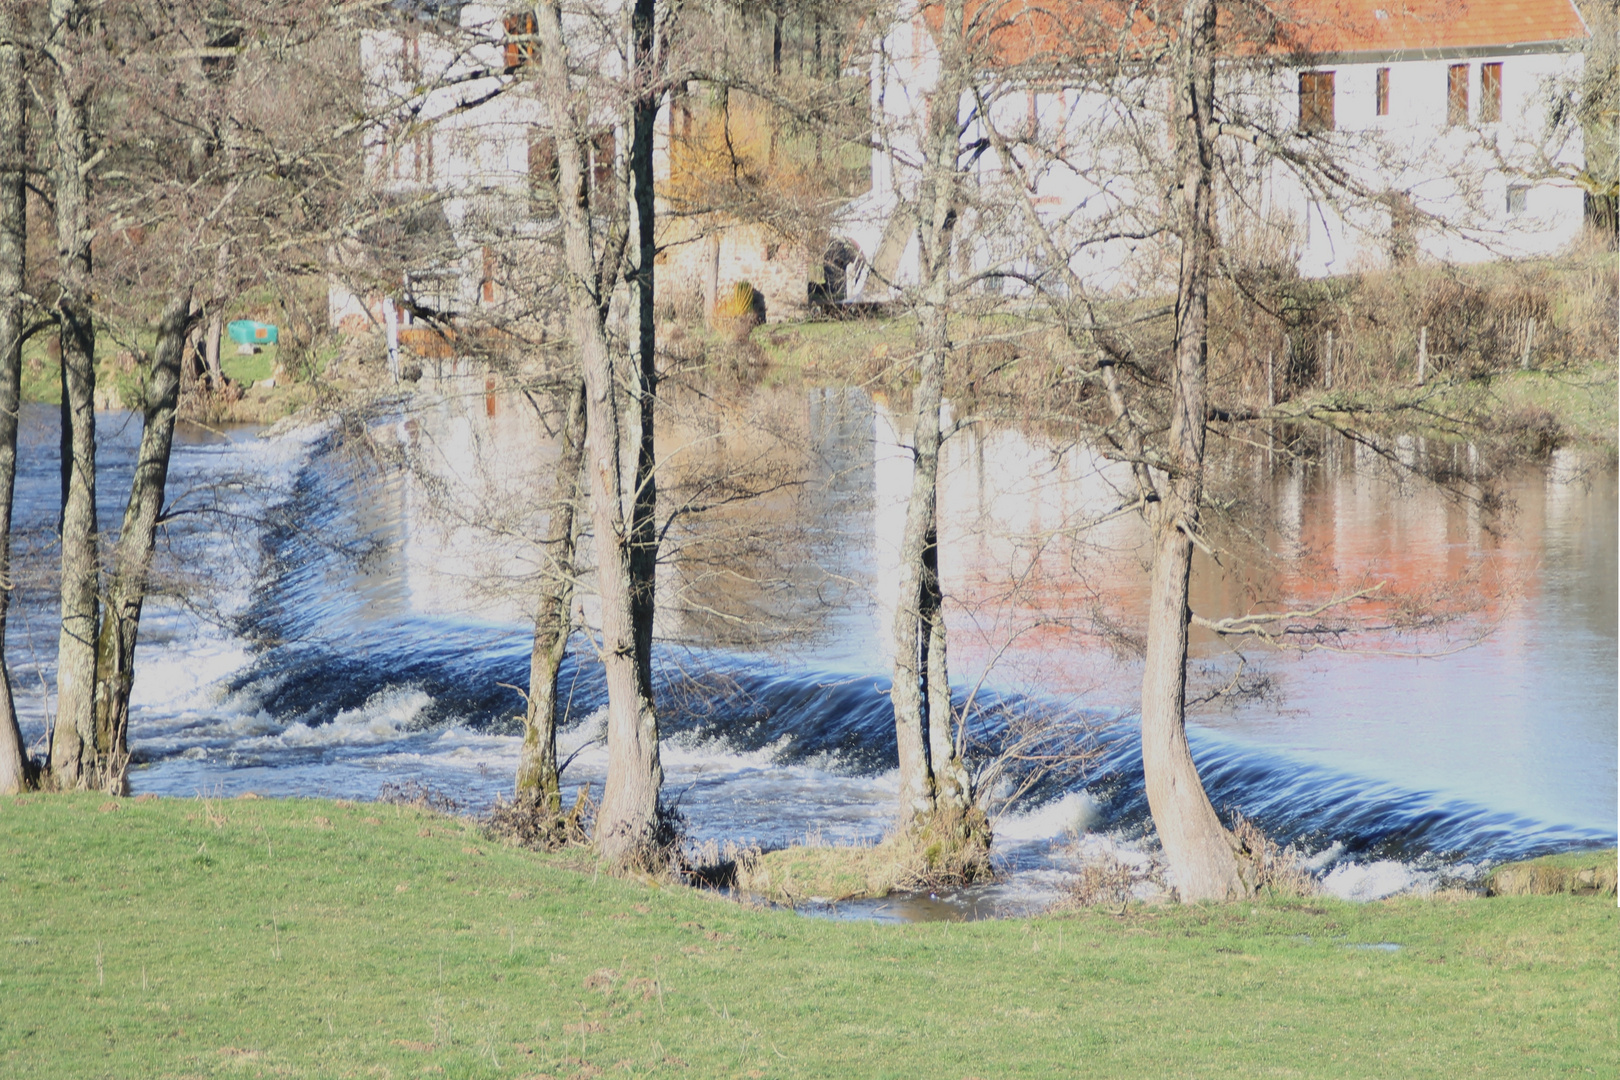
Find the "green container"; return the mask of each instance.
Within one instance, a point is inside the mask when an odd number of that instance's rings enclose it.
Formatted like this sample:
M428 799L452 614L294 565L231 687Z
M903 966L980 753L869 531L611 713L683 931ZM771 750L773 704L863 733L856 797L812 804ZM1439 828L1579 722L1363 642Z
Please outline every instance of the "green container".
M275 325L249 320L237 320L228 324L228 335L233 342L244 345L257 345L276 344L278 339L278 329Z

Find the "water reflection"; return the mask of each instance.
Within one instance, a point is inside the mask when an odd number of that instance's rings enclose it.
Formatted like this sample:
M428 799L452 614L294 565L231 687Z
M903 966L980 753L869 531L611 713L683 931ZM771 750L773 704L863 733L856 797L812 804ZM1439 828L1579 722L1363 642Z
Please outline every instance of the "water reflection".
M1351 639L1349 651L1292 656L1250 649L1249 669L1272 693L1201 708L1196 722L1246 740L1410 788L1448 792L1504 811L1600 829L1614 829L1616 677L1615 471L1583 471L1572 454L1514 471L1501 484L1514 510L1499 513L1396 475L1365 445L1298 430L1264 443L1213 444L1211 533L1228 554L1219 564L1201 555L1195 567L1193 608L1212 618L1325 600L1383 581L1388 592L1469 613L1467 618L1410 633ZM662 497L673 518L660 575L661 636L695 646L764 653L795 663L868 675L887 669L899 540L910 479L908 406L850 388L672 386L660 445ZM1144 529L1130 512L1129 474L1093 447L1051 432L975 423L960 426L945 444L940 484L941 558L956 680L1079 700L1093 709L1129 710L1140 675L1132 653L1146 601ZM397 566L378 563L375 613L386 617L387 580L407 580L410 609L521 624L530 608L523 585L539 562L532 543L549 497L552 448L538 410L519 397L452 393L393 428L417 472L379 487L373 513L398 516ZM1195 641L1199 686L1224 684L1236 664L1230 650L1205 634ZM1466 469L1468 449L1407 439L1398 450L1409 461L1444 453ZM1482 644L1446 654L1488 627Z

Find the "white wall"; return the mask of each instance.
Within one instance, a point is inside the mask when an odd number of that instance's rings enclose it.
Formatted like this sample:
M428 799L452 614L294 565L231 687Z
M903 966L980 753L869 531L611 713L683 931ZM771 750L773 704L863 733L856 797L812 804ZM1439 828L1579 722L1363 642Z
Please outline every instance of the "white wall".
M1390 60L1357 57L1312 69L1335 72L1335 129L1318 142L1368 197L1387 191L1407 192L1421 214L1413 239L1421 255L1451 263L1556 253L1580 234L1584 214L1582 192L1558 172L1580 162L1580 144L1548 145L1546 104L1551 81L1578 75L1583 57L1574 51ZM1151 70L1125 82L1118 94L984 85L997 132L1014 135L1027 131L1033 114L1040 135L1015 152L1035 184L1032 202L1044 223L1057 227L1074 271L1091 289L1113 292L1162 284L1170 253L1161 241L1130 236L1099 243L1099 233L1147 233L1162 209L1159 193L1168 189L1169 139L1159 148L1151 132L1165 129L1161 103L1168 98L1168 84ZM1389 264L1389 216L1386 204L1314 188L1288 168L1276 164L1256 169L1240 210L1229 198L1221 211L1229 242L1270 245L1310 277L1372 269ZM873 112L880 136L873 154L873 192L846 208L839 232L873 260L901 196L919 183L927 96L938 78L938 52L910 4L874 47ZM1045 264L1021 217L1021 196L990 151L974 167L975 215L957 232L977 273L1035 273ZM1250 83L1227 87L1266 130L1289 141L1298 138L1298 71L1259 76L1229 71L1222 77ZM1447 125L1448 68L1453 64L1469 64L1470 117L1467 125ZM1502 64L1502 119L1480 124L1480 66L1493 61ZM917 280L916 240L911 241L893 277L901 287ZM1389 68L1389 115L1375 115L1377 69ZM858 282L860 299L887 300L898 294L873 278ZM1507 207L1509 187L1523 188L1523 209ZM965 122L974 113L975 102L965 97L960 107ZM1131 109L1120 98L1156 106ZM969 128L967 142L983 134L982 128Z

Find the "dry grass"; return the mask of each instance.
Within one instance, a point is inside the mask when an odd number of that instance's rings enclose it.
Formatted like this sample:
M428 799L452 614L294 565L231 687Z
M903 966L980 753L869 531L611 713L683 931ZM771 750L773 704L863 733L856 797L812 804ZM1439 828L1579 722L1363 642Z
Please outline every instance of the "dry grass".
M1104 852L1085 859L1076 878L1068 884L1064 899L1058 906L1058 910L1080 907L1103 907L1123 909L1137 896L1140 889L1145 886L1158 891L1164 891L1164 883L1159 868L1155 865L1137 866L1119 859L1113 852Z
M875 844L829 845L812 836L803 843L768 852L729 844L708 849L714 871L695 875L711 884L728 886L744 894L788 905L884 897L894 894L990 880L995 876L989 860L988 834L983 815L976 812L965 822L938 821L912 832L897 831Z
M712 327L738 345L745 342L755 327L764 323L766 315L763 296L747 281L738 281L731 287L723 291L716 299L712 316Z
M1488 397L1461 411L1530 454L1581 436L1587 429L1612 427L1617 273L1614 252L1583 247L1554 259L1510 261L1462 267L1421 265L1330 279L1306 279L1280 274L1221 283L1212 294L1209 380L1212 405L1237 410L1265 405L1268 356L1279 403L1323 393L1328 335L1332 335L1333 394L1358 398L1415 390L1420 335L1426 347L1426 393L1447 394L1458 388L1490 388ZM953 350L946 390L961 413L1008 412L1027 422L1071 423L1076 414L1108 423L1107 403L1081 374L1095 359L1066 338L1051 312L1032 309L959 312L953 319ZM915 322L899 316L774 326L753 335L775 378L786 372L853 382L903 401L916 375ZM1164 378L1172 325L1160 317L1132 325L1128 344L1140 378L1151 384ZM1590 383L1600 417L1573 420L1559 395L1578 397ZM1136 297L1108 310L1121 323L1162 305L1158 297ZM1559 385L1527 395L1503 386L1527 380ZM1530 371L1522 371L1528 335Z
M568 811L556 813L533 798L498 799L481 821L486 833L504 844L533 850L556 851L569 847L582 848L589 844L589 829L595 810L587 785L580 786L574 806Z
M1271 356L1280 401L1323 385L1328 361L1326 344L1331 333L1334 389L1353 392L1416 383L1420 337L1426 349L1426 379L1431 382L1477 381L1521 369L1528 340L1530 366L1541 371L1583 370L1594 363L1613 365L1616 328L1616 262L1614 252L1591 246L1554 259L1508 261L1463 267L1420 265L1331 279L1282 278L1216 290L1211 307L1211 389L1221 402L1264 404L1266 361Z
M1579 852L1507 864L1494 870L1486 879L1486 891L1488 896L1541 896L1565 894L1615 896L1617 889L1617 865L1616 850Z
M1245 867L1248 884L1254 894L1275 898L1303 898L1318 895L1320 887L1292 846L1285 848L1279 846L1241 813L1235 813L1231 831L1240 845L1240 860Z

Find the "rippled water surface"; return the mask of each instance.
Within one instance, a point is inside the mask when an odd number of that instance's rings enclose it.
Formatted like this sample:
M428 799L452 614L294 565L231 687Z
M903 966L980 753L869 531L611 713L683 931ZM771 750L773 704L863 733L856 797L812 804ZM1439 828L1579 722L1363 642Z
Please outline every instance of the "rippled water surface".
M1213 799L1302 847L1343 894L1376 895L1528 852L1615 842L1616 822L1616 477L1565 454L1507 478L1512 514L1491 515L1416 484L1399 485L1349 444L1301 439L1220 449L1211 485L1233 510L1210 527L1238 552L1243 533L1259 534L1286 557L1234 556L1196 568L1194 608L1215 618L1266 603L1312 603L1381 581L1457 617L1420 633L1363 635L1306 656L1249 650L1240 679L1252 694L1197 710L1192 744ZM481 807L511 785L532 586L554 453L528 401L443 383L374 422L362 441L312 429L267 440L251 430L185 432L169 488L176 510L163 574L177 596L152 603L143 633L131 733L137 790L374 797L384 781L422 780ZM675 408L663 434L665 507L680 507L660 571L659 673L668 784L698 838L853 841L881 835L895 794L886 676L897 545L910 473L903 410L853 389L737 389L689 422ZM1121 503L1126 476L1063 433L970 425L948 442L941 495L942 555L956 690L983 752L992 752L1008 719L1039 715L1089 730L1095 756L1084 775L1045 780L1005 810L996 834L1012 877L989 891L860 907L862 917L926 917L1027 909L1055 892L1076 836L1140 837L1146 816L1132 708L1139 674L1131 648L1146 597L1141 528L1126 516L1091 525ZM31 738L44 738L54 637L49 536L57 483L55 412L28 409L18 493L24 567L8 654ZM601 783L600 680L582 634L564 670L566 782ZM102 522L117 522L139 420L103 415ZM1195 694L1230 683L1239 658L1209 640L1196 643ZM1467 453L1413 442L1404 454Z

